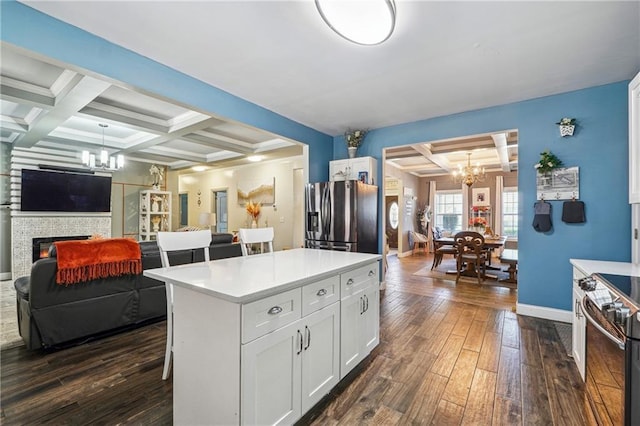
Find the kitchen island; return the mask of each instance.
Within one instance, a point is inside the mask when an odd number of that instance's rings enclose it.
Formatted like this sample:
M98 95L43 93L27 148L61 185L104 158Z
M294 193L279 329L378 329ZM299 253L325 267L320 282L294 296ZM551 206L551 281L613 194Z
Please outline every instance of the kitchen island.
M173 397L174 424L291 424L297 420L325 395L379 343L379 265L381 255L306 249L296 249L245 257L239 257L144 271L144 275L173 285L174 299Z

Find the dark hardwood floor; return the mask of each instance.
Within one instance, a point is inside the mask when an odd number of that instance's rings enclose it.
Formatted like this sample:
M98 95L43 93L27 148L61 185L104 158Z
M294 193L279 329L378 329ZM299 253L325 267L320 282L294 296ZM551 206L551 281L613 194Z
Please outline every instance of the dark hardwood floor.
M435 273L433 278L413 274L431 263L429 256L417 255L401 259L390 256L386 290L381 295L381 342L371 355L299 423L304 424L371 424L390 425L399 424L532 425L581 425L594 423L585 405L583 385L572 359L567 356L552 322L514 314L516 290L490 286L479 287L473 280L456 283ZM166 326L161 322L79 346L51 352L29 352L22 346L1 351L1 424L172 424L172 381L161 381Z

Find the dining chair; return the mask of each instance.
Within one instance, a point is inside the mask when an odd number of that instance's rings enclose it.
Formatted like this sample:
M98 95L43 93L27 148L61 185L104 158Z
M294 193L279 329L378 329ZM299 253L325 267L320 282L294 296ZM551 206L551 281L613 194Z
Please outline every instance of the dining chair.
M484 246L485 242L484 238L480 233L472 231L464 231L456 233L454 240L457 250L456 262L457 270L456 282L457 284L462 273L463 265L466 265L466 270L470 271L473 264L479 285L485 277L486 269L486 264L488 253Z
M449 244L442 244L435 241L443 237L443 231L437 227L432 228L433 244L433 250L434 256L432 265L430 270L432 270L440 265L442 261L444 256L449 254L455 257L457 254L457 249L455 245Z
M273 252L274 227L268 227L266 228L241 228L238 230L238 234L241 246L243 256L247 256L253 254L253 244L261 244L260 253L264 253L264 246L267 245L269 252Z
M164 268L171 266L169 259L169 253L173 252L200 249L203 249L205 261L210 261L210 255L209 246L212 238L210 230L201 230L197 231L177 232L157 232L157 243L160 253L161 264ZM166 380L169 374L173 349L173 285L169 283L165 283L167 307L167 332L165 358L162 379Z
M428 253L429 248L428 247L428 242L429 244L428 238L426 235L414 231L410 231L412 235L413 239L412 255L416 247L420 248L420 245L422 245L425 253Z

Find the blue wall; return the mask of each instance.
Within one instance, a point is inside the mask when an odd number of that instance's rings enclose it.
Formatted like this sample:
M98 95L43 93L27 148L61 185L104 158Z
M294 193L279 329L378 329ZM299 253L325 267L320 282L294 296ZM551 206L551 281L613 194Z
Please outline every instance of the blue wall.
M359 155L369 155L378 158L381 177L381 152L384 147L395 146L507 129L519 129L519 186L521 193L519 248L519 303L571 310L571 275L570 258L586 258L623 261L630 260L630 208L627 203L628 181L628 164L627 83L623 82L554 96L373 130L359 151ZM56 20L19 3L1 1L1 35L3 41L98 73L137 87L221 116L243 122L309 144L310 182L327 180L329 159L346 157L346 148L341 136L333 138L122 48L74 27ZM560 219L562 202L552 202L554 230L547 234L539 234L532 229L533 205L536 196L534 164L538 161L540 152L550 148L567 166L580 166L580 199L586 203L587 223L578 225L564 224ZM579 125L573 138L560 138L555 122L566 116L576 117Z
M396 146L516 128L519 132L518 182L520 197L518 299L519 303L571 310L572 269L569 262L569 258L580 258L619 261L629 261L631 256L631 212L628 201L628 81L490 108L373 130L359 149L358 155L371 155L379 160L378 176L382 176L381 152L384 147ZM540 153L548 148L560 158L566 167L578 166L580 170L580 200L584 201L587 221L583 224L567 224L561 221L562 201L551 201L553 230L544 234L535 232L532 227L534 203L536 199L536 173L533 166L540 159ZM561 138L556 122L567 116L577 118L578 125L573 137ZM334 140L334 158L345 158L347 154L343 136L336 136Z

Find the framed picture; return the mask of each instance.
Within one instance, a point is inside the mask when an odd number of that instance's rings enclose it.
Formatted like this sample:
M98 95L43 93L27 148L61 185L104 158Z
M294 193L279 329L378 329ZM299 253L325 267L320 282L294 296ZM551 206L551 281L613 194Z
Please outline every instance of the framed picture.
M368 172L366 171L360 171L358 174L358 180L366 184L368 184Z
M259 202L264 205L267 204L273 204L275 200L274 194L275 182L275 177L265 177L267 178L245 180L239 181L237 187L237 198L238 204L243 205L250 201L255 202Z
M490 188L472 188L472 206L490 206Z

